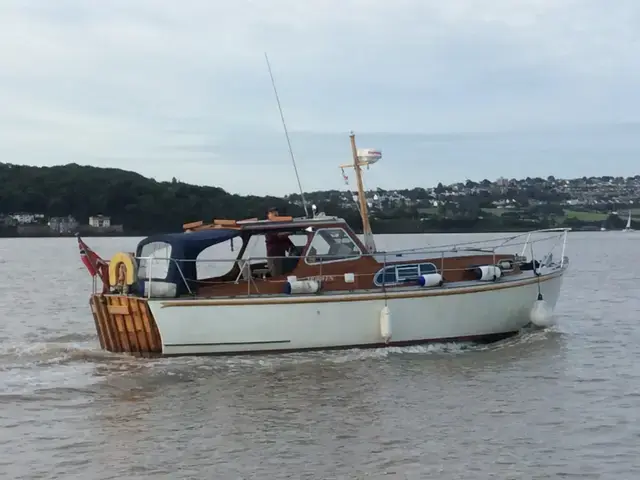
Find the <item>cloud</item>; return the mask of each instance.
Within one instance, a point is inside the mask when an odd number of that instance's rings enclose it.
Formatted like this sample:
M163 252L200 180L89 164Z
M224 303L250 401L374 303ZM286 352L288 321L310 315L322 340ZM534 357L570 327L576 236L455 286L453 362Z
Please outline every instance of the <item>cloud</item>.
M311 188L323 188L335 174L335 166L348 156L347 132L422 133L522 130L580 124L637 121L640 104L636 90L640 75L639 39L640 4L632 0L618 0L613 8L598 0L397 0L391 3L378 0L183 0L112 0L108 2L5 0L0 7L0 161L38 164L79 163L129 168L164 180L176 176L186 181L216 184L233 191L282 193L293 189L290 162L263 56L268 51L289 128L293 131L342 133L328 144L298 133L293 142L304 167L313 169ZM423 155L423 140L394 160L397 169L387 177L406 187L417 180L401 172L413 169L410 159ZM449 147L458 165L429 165L429 177L447 178L459 174L467 152L459 143ZM500 145L486 146L486 162L509 162L498 155ZM371 138L383 146L386 137Z

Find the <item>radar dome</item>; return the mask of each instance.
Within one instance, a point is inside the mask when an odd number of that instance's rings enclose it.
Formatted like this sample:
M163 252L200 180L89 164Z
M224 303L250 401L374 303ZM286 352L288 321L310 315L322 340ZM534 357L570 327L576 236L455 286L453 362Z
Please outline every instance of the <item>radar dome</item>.
M358 161L363 164L373 164L380 160L382 155L381 151L377 149L367 148L360 148L362 149L357 149L357 153Z

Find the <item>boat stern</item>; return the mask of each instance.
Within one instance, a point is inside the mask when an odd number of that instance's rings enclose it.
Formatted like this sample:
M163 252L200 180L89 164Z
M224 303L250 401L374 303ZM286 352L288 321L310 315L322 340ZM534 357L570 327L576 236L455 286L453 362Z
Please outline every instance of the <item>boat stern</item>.
M104 294L92 294L90 300L90 305L95 322L96 329L101 348L107 351L115 353L126 353L141 357L156 357L162 355L162 343L160 334L156 323L146 299L133 296Z

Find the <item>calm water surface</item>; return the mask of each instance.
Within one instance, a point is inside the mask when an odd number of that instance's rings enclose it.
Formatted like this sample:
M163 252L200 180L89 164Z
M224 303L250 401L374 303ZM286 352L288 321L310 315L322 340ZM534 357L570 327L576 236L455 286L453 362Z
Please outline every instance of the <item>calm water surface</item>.
M100 352L88 303L90 280L78 257L75 239L0 240L0 477L10 479L61 478L97 479L198 478L346 478L537 479L549 478L640 479L640 333L638 326L640 299L640 233L571 233L568 240L571 263L557 308L558 325L551 330L524 332L516 338L487 347L445 346L255 357L142 360ZM88 243L104 256L134 247L137 239L87 239ZM385 239L385 243L412 243L405 237Z

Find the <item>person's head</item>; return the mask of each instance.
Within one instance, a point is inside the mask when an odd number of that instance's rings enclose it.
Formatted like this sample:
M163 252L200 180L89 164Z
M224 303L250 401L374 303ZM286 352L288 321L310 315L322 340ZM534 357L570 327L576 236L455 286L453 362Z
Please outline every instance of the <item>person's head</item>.
M279 215L278 210L276 207L273 207L269 209L267 214L267 218L271 220Z

